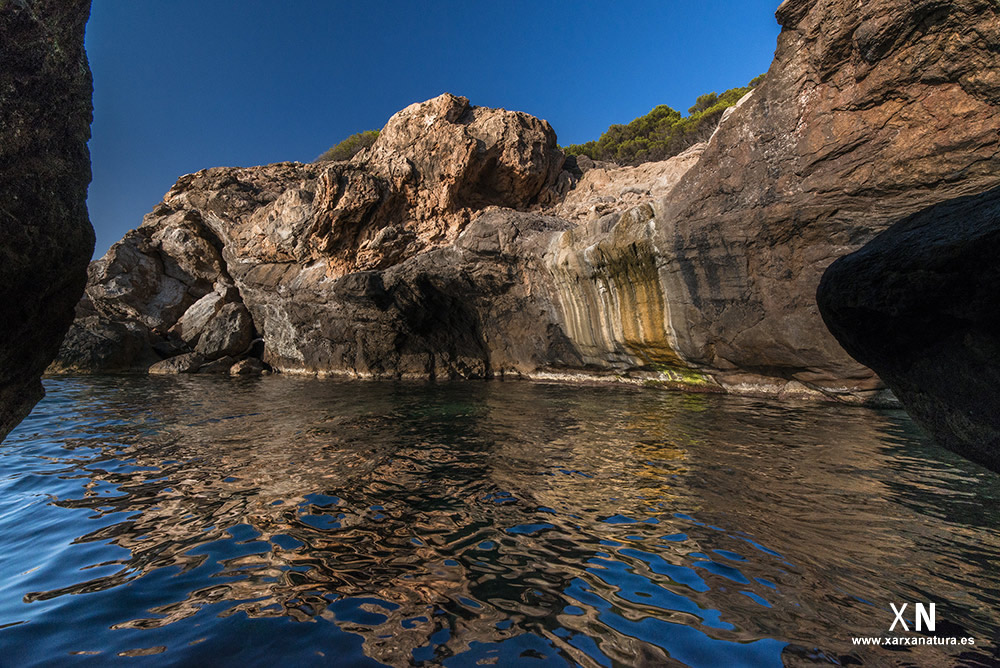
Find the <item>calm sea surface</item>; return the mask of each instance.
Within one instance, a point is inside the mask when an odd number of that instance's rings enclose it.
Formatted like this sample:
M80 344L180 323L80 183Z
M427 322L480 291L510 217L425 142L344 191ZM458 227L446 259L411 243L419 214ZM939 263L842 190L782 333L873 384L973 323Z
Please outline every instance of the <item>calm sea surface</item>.
M260 379L127 377L48 380L47 397L0 446L0 665L202 665L206 666L327 665L562 666L996 665L1000 657L1000 477L930 444L903 413L826 405L790 404L622 387L582 387L513 382L438 384L354 382L278 377ZM937 628L910 637L973 638L975 645L867 648L852 645L851 636L887 636L894 617L890 605L906 603L910 629L916 602L936 603Z

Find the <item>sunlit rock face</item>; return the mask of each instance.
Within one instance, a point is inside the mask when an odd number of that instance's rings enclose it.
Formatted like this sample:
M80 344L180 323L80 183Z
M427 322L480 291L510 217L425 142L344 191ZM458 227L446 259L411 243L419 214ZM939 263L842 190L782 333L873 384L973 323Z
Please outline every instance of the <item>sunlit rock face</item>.
M614 214L586 223L559 235L549 265L565 331L581 354L586 365L597 368L608 367L624 370L636 367L671 367L680 368L688 365L678 357L669 319L669 305L664 293L657 266L658 253L653 236L655 228L655 209L648 203L629 210L623 215Z
M200 321L208 305L243 304L252 318L250 339L262 350L224 353L235 358L258 355L274 369L368 377L587 377L656 382L708 391L831 398L854 402L885 400L884 385L874 373L848 356L822 324L814 297L821 273L832 260L857 248L897 220L928 205L999 185L995 7L986 2L790 2L777 12L783 27L773 64L764 83L726 114L711 140L669 160L625 169L586 160L564 161L549 124L521 113L470 106L467 100L447 94L403 110L391 118L376 143L347 162L211 169L182 177L143 223L92 266L88 297L97 316L148 332L146 349L131 365L145 369L150 350L162 357L195 352L182 323ZM100 360L76 368L102 369ZM197 351L208 360L222 352Z
M854 249L896 221L924 207L965 194L981 192L1000 183L997 47L1000 35L996 6L989 3L811 2L789 0L777 12L783 27L774 62L764 82L728 115L694 162L676 164L676 186L619 216L596 195L590 220L561 236L554 273L565 330L589 366L656 369L674 381L731 391L772 394L822 394L852 401L880 400L882 383L873 372L848 356L823 326L814 297L822 272L834 259ZM593 172L587 172L561 206L567 216L580 210L565 204L584 197L580 189ZM636 189L622 187L619 203Z
M73 310L84 288L87 264L93 251L94 235L86 210L86 195L91 176L87 142L90 137L92 79L84 50L84 32L90 9L90 0L23 0L19 2L0 2L0 441L27 414L44 393L38 379L55 354L74 317Z
M86 304L53 371L145 368L154 353L167 356L197 351L205 361L257 353L217 346L206 349L197 329L227 308L246 307L253 318L247 341L263 338L263 359L277 369L346 373L365 376L486 376L509 369L534 368L560 356L549 349L561 345L562 337L547 328L554 317L540 317L520 267L539 263L542 251L532 240L542 232L569 227L563 220L516 213L556 201L569 176L559 173L564 159L548 124L525 114L470 106L467 100L447 94L395 114L372 147L348 162L307 165L289 163L244 169L217 168L182 177L138 229L131 232L91 266ZM147 339L123 357L120 346L94 346L95 330L108 328L124 324L123 336L141 330ZM465 241L458 240L474 218L479 219ZM462 263L476 266L471 276ZM511 325L524 330L510 334Z
M855 249L898 220L935 203L984 191L1000 183L1000 61L1000 20L996 3L980 0L950 2L786 0L776 14L782 26L774 61L762 85L721 125L697 164L683 177L656 218L656 242L663 259L661 274L678 351L685 360L720 370L715 379L725 385L769 385L767 378L784 378L828 394L864 396L880 387L877 377L848 356L823 326L814 298L822 271L835 259Z

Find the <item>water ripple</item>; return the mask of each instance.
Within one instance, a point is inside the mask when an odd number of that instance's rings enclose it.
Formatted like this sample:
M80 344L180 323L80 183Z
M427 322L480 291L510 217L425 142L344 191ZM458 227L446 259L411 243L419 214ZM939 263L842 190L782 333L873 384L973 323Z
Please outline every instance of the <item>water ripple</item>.
M781 665L790 664L955 665L996 663L1000 615L1000 477L934 447L898 412L831 406L785 405L728 397L509 382L452 384L354 383L293 379L138 378L49 380L47 397L0 448L0 641L17 665L134 662L252 666L282 658L297 666L331 661L359 665ZM849 637L885 635L893 617L889 603L936 601L945 635L976 637L975 648L918 647L883 650L853 646Z

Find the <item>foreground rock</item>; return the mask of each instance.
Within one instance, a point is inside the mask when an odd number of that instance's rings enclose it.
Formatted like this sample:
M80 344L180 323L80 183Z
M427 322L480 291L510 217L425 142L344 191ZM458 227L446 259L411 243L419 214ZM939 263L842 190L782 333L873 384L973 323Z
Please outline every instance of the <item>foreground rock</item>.
M833 334L856 359L876 370L895 392L912 416L944 445L996 471L1000 471L1000 333L1000 267L996 260L1000 251L1000 187L978 196L966 197L931 207L893 226L858 251L832 264L824 275L817 295L821 311Z
M666 162L619 170L578 160L564 165L549 124L519 113L471 107L465 99L446 95L407 108L391 119L375 144L348 162L212 169L182 177L149 216L91 268L88 297L102 317L142 325L159 351L194 353L223 304L246 307L254 336L263 340L262 360L276 370L371 377L486 377L503 375L622 379L713 391L864 402L886 400L883 382L844 351L823 325L814 298L821 273L835 258L855 250L891 224L927 206L1000 185L999 38L994 5L976 0L929 4L895 0L871 2L786 0L777 13L783 26L774 63L763 84L731 110L708 142Z
M89 16L90 0L29 0L0 3L0 184L0 440L7 435L43 395L40 376L56 354L63 336L74 319L74 308L84 289L87 264L93 251L94 237L86 209L87 187L91 177L88 148L91 117L91 79L84 48L84 29Z

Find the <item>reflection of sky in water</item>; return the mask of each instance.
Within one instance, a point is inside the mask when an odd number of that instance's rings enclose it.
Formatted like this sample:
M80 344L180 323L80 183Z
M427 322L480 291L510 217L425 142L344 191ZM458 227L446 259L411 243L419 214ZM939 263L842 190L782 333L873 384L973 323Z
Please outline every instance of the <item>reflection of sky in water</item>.
M785 404L617 387L576 387L510 382L447 384L350 383L277 377L261 379L132 378L49 381L47 398L0 448L0 642L20 666L57 661L102 663L124 656L152 655L154 662L250 665L276 656L294 663L497 665L775 665L813 662L941 665L996 661L1000 572L997 568L999 477L924 442L903 414L825 405ZM940 635L977 637L975 650L923 648L889 652L851 646L853 635L885 635L892 618L889 602L937 601Z

